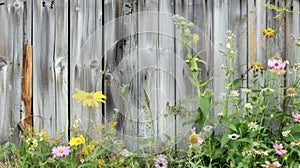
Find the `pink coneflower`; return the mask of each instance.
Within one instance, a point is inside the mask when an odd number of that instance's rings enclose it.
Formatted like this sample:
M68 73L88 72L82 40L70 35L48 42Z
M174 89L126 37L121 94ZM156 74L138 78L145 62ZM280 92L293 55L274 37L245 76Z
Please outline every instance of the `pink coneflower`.
M166 159L165 155L159 154L157 158L155 160L155 168L168 168L168 161Z
M57 147L53 147L52 150L52 154L57 158L59 158L63 156L67 156L69 155L71 151L69 146L59 146Z
M279 167L282 165L277 161L276 161L272 163L268 161L265 161L266 165L264 166L267 168L272 168Z
M286 62L283 62L279 59L280 60L276 59L271 59L273 60L268 60L268 67L275 70L281 70L285 68L286 64Z
M283 145L281 144L273 143L273 147L278 155L282 156L283 155L287 153L287 150L283 150Z
M292 112L292 115L294 122L299 122L300 124L300 114L299 116L298 112Z

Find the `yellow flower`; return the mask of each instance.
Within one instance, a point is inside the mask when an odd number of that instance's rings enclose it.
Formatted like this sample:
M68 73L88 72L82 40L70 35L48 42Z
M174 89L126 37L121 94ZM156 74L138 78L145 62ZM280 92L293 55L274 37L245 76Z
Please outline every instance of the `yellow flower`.
M262 31L263 35L264 35L268 38L270 38L274 36L275 32L276 31L270 28L268 28Z
M265 70L265 69L260 62L252 62L250 68L256 70Z
M99 166L102 167L100 166L104 166L105 163L103 159L98 159L97 161Z
M78 137L74 137L69 141L69 145L72 146L77 146L85 143L85 138L81 135Z
M198 34L193 34L192 39L193 37L192 42L194 42L195 43L199 41L199 39L200 39Z
M75 99L79 102L82 101L82 105L85 107L87 106L91 107L95 107L98 108L98 101L104 103L105 103L104 99L106 99L106 96L102 94L102 91L99 91L95 93L96 92L91 92L89 93L78 89L74 89L78 92L71 97Z
M279 75L284 75L286 71L283 69L277 71Z
M41 136L43 140L48 141L50 140L48 133L49 132L47 132L43 129L41 129L40 134L41 132Z
M117 123L116 121L112 121L110 122L109 123L109 127L114 127L118 124Z
M92 153L95 148L95 146L93 145L88 145L82 148L82 153L87 155L91 153Z
M198 135L194 133L192 134L191 134L190 138L190 142L194 144L197 143L198 143Z

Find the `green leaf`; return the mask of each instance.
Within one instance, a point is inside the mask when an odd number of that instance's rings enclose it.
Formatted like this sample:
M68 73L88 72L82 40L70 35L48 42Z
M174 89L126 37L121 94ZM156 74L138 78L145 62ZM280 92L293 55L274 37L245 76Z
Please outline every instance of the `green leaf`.
M212 81L213 77L210 78L203 83L199 84L200 87L206 86L208 84Z
M236 79L229 84L230 87L233 87L241 81L246 80L243 78L238 78Z
M77 168L86 167L97 167L97 164L95 163L87 162L82 164Z
M210 97L199 97L199 105L201 110L205 117L207 117L209 113L210 109Z
M228 128L235 131L236 133L237 131L237 130L234 124L228 123Z
M224 133L221 140L221 148L222 148L227 144L229 140L228 135L228 133Z

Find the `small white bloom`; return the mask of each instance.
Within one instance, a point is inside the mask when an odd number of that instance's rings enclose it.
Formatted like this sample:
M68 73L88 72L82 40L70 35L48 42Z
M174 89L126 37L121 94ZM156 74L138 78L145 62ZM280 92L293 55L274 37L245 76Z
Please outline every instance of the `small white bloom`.
M227 49L230 49L231 48L231 44L229 43L227 43L226 47L227 45Z
M258 142L254 142L251 144L255 147L259 146L259 143Z
M284 62L288 65L289 65L289 61L287 60Z
M256 122L252 122L248 124L249 128L252 130L254 130L258 128L258 124L257 126Z
M220 96L221 98L225 98L226 97L226 93L222 92L221 91Z
M239 95L238 91L236 90L232 90L231 92L231 96L232 95L236 97L240 96Z
M287 131L283 131L282 134L284 137L287 137L290 132L290 130L285 130Z
M241 135L235 134L229 134L228 137L229 139L234 140L238 139L240 136Z
M263 92L268 91L273 92L275 90L269 87L265 87L267 88L263 88L262 91Z
M224 115L223 112L219 112L218 115L219 116L223 116Z
M244 107L247 109L252 109L253 105L252 107L251 103L246 103Z
M243 88L241 91L247 94L247 93L251 92L251 90L247 88Z
M292 141L290 145L293 147L296 146L300 146L300 142L296 141L293 142Z

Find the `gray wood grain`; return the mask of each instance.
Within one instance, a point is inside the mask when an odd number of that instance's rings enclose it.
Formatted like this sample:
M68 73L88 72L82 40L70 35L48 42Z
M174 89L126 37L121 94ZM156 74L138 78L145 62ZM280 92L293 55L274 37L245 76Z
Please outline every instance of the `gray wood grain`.
M0 34L0 46L1 68L0 72L1 76L0 89L1 98L0 103L0 109L2 112L0 115L0 137L4 137L8 136L10 132L10 127L13 130L12 135L12 140L17 141L19 137L19 131L16 125L21 119L21 100L22 86L23 52L23 16L24 8L23 4L19 1L10 1L6 0L4 5L0 6L1 23Z
M41 0L33 2L33 74L33 104L34 126L38 128L44 128L52 136L56 135L56 133L61 132L65 133L65 138L67 138L68 130L68 64L68 0L56 2L52 9L51 6L51 1L46 1L44 7Z

